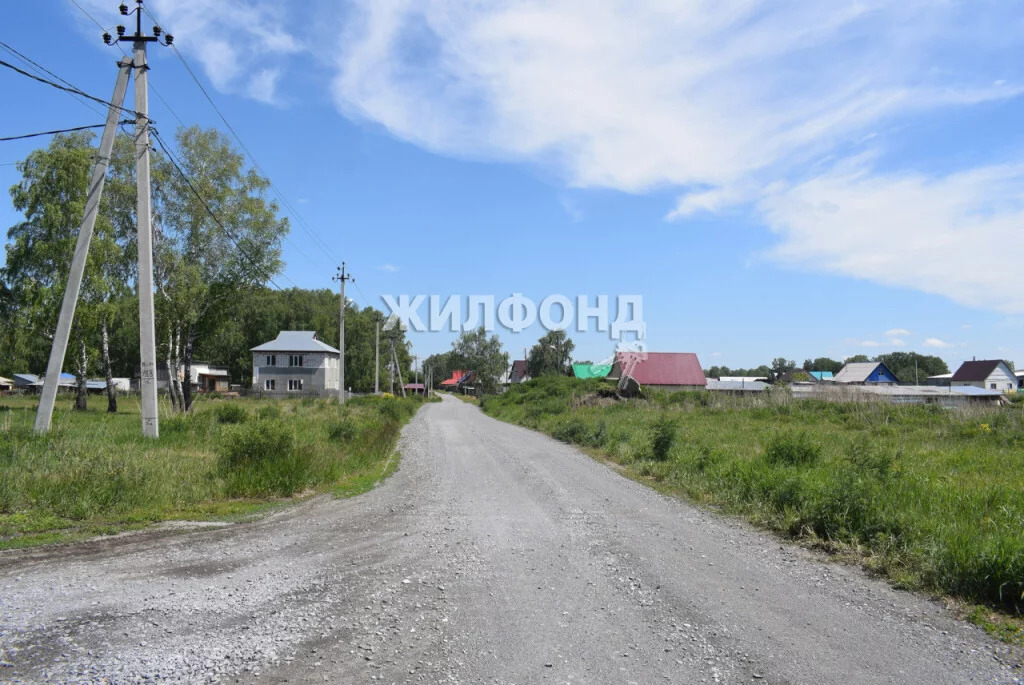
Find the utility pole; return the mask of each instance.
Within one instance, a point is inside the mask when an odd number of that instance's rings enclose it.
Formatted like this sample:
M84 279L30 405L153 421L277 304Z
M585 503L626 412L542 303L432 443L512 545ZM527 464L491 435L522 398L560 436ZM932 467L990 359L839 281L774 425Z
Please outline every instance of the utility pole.
M87 194L83 220L79 230L76 245L54 337L35 422L35 431L39 433L49 432L58 387L90 245L117 128L131 70L132 60L126 56L119 63L119 70L98 153Z
M124 25L116 26L117 38L112 41L108 32L103 35L104 42L108 45L129 39L133 44L135 79L136 138L137 211L138 283L140 319L141 402L143 435L153 438L159 437L154 301L151 211L149 119L148 114L148 67L146 49L146 43L160 42L161 28L154 25L152 37L145 35L142 30L143 0L136 0L136 8L130 12L124 2L118 7L122 16L136 15L136 32L126 38ZM173 36L167 33L162 44L169 46L173 44Z
M374 391L375 395L380 395L379 382L379 365L380 357L379 353L380 341L380 316L379 313L376 317L375 353L374 385Z
M339 403L344 403L346 394L345 387L345 329L344 329L346 305L345 296L345 287L348 280L355 281L353 277L346 272L345 261L338 269L338 274L331 279L340 282L340 309L339 342L340 355L339 362Z

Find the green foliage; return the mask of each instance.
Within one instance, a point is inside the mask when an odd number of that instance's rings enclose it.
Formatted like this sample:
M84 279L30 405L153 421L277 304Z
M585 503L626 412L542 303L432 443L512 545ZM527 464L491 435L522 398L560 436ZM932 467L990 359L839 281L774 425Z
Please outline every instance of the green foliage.
M676 424L668 415L660 415L652 424L650 430L650 451L652 459L659 461L663 461L667 460L672 449L675 444L677 428Z
M765 451L765 459L772 464L781 464L793 466L813 464L820 458L821 448L805 430L774 434L768 444Z
M245 423L249 415L247 410L239 403L230 402L228 403L218 403L215 408L214 413L218 422L224 424L238 424Z
M898 380L904 383L914 383L916 378L921 383L929 376L950 373L947 363L938 356L922 355L915 352L894 352L888 354L878 355L871 361L882 362L895 375Z
M476 384L480 387L483 393L493 393L497 391L500 378L509 367L509 359L497 335L488 336L482 325L479 329L464 332L452 343L452 350L446 362L455 366L453 370L459 369L469 371L475 371L477 376ZM435 378L438 383L446 378L435 372Z
M546 375L570 375L572 371L572 354L576 346L563 329L546 332L530 350L527 359L527 366L529 375L534 378Z
M328 432L329 438L333 441L344 442L348 442L355 438L358 432L355 424L349 418L341 418L331 425Z
M401 425L421 405L421 399L397 399L399 421L383 418L373 397L347 403L343 410L334 402L320 402L298 412L291 411L293 403L254 400L198 402L190 413L167 416L167 406L162 407L161 437L154 441L140 437L138 413L107 414L101 411L69 412L69 399L59 397L54 432L39 436L32 431L36 398L5 398L5 406L13 409L0 416L0 548L54 539L53 530L65 531L60 535L85 534L98 526L117 527L170 518L202 518L229 512L243 512L263 505L265 499L336 487L346 492L363 491L381 477L391 458ZM244 423L229 424L219 422L220 406L240 405L251 417ZM342 422L352 429L340 429L351 436L345 440L332 439Z

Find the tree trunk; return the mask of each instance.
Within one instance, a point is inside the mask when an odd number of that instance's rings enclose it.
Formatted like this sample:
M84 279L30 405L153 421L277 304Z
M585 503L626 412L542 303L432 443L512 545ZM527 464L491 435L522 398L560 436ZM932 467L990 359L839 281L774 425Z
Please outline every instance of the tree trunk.
M77 387L75 409L79 411L83 411L87 410L87 387L86 383L87 363L87 350L84 337L79 336L78 340L79 350L79 356L76 374Z
M113 380L109 349L109 335L107 319L105 315L101 318L101 346L102 362L104 367L106 378L106 387L108 402L108 413L117 413L117 400L116 391L113 385Z
M173 381L173 369L174 339L173 330L169 331L166 363L168 378L168 383L167 388L168 394L172 407L172 411L177 411L178 407L176 394Z
M184 395L182 385L180 357L181 359L181 334L180 327L176 326L174 332L173 355L173 368L174 370L172 387L176 397L178 411L185 413L186 409Z
M183 382L183 395L185 410L186 412L191 410L193 403L191 376L191 370L193 351L193 329L190 324L186 331L186 335L183 359L183 372L184 377Z

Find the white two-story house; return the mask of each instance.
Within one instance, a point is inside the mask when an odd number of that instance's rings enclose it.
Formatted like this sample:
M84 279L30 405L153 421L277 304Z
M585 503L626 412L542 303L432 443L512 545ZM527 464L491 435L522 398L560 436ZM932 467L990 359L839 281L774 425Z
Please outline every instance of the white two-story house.
M251 349L253 356L253 389L266 395L284 397L290 394L317 395L325 396L338 393L340 351L318 340L314 331L281 331L276 339Z

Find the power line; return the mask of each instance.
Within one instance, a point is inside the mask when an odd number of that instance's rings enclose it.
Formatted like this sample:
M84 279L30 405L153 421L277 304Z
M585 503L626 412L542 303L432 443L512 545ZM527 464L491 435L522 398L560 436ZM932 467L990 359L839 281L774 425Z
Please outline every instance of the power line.
M9 45L0 41L0 46L13 56L21 61L30 69L34 70L38 75L48 74L63 82L70 87L74 87L73 85L39 65L32 60ZM75 94L70 94L73 98L85 107L99 116L104 117L105 113L86 100Z
M96 125L91 125L55 130L41 132L16 136L0 137L0 142L17 140L43 136L74 132L97 128L103 128L106 124L98 124Z
M138 112L114 104L106 100L89 94L79 89L62 85L53 81L25 71L3 60L0 60L0 65L8 68L18 73L36 81L43 83L62 91L78 95L108 107L113 107L133 116L138 117ZM150 123L155 123L151 119Z
M163 97L157 88L149 84L149 88L179 124L184 129L186 126L183 121ZM107 32L113 27L104 27L85 9L75 0L68 0L95 25L102 31ZM129 56L127 52L119 43L114 43L125 57Z
M210 207L206 201L196 188L160 135L155 129L151 129L151 133L162 151L210 216L217 224L243 257L245 257L254 267L257 261L249 256L236 239ZM266 279L279 290L284 290L267 274ZM295 288L299 287L282 273L283 278Z
M176 45L171 45L172 49L211 106L249 158L253 165L261 175L268 179L272 188L282 203L294 216L306 234L324 251L327 256L336 262L340 261L333 253L329 245L315 233L295 207L291 204L270 177L265 173L256 159L239 135L216 104L190 65ZM144 6L144 10L155 23L161 23L149 9Z

